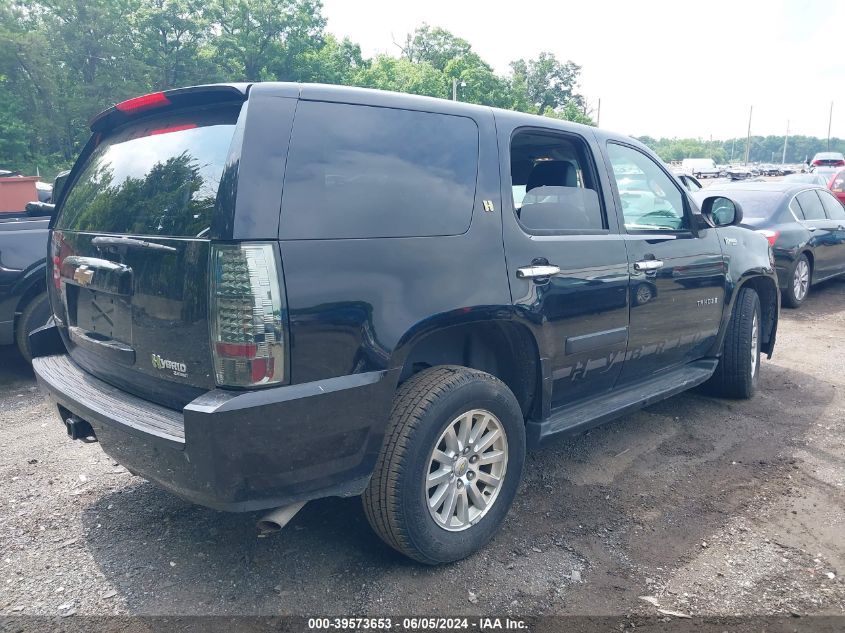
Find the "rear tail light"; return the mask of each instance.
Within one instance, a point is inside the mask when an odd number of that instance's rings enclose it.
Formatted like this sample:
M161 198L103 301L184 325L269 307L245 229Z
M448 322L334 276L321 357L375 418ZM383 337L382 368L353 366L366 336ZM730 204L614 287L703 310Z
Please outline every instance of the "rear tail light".
M63 239L61 233L57 231L53 231L50 248L51 264L51 277L54 288L60 293L62 289L61 282L61 247Z
M263 243L242 243L238 244L213 244L212 249L210 316L213 358L217 383L222 386L249 387L282 383L285 378L285 358L283 320L283 303L279 280L280 267L274 245Z
M775 231L762 229L757 231L760 234L766 237L770 247L774 247L775 243L780 235L780 231Z

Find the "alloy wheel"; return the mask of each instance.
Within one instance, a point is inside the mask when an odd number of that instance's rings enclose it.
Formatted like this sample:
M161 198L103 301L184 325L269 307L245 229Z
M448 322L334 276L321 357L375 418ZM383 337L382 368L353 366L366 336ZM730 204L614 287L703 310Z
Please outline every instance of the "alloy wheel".
M797 264L793 278L793 293L796 299L800 302L806 297L809 287L809 264L805 259L801 259Z
M752 319L751 340L751 375L752 379L756 375L759 358L759 321L757 313L755 312Z
M503 423L488 410L475 409L466 412L452 420L440 436L430 456L429 467L425 476L425 495L430 514L438 526L449 531L462 531L477 523L486 515L495 503L503 484L508 462L508 445Z

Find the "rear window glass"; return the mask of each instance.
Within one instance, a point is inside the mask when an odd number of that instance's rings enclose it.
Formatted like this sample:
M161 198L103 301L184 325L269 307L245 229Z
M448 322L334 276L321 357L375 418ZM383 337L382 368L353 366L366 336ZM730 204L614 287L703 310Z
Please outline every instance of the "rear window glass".
M721 192L713 192L707 191L707 195L722 195L736 201L741 205L743 214L743 222L751 224L764 220L772 219L781 206L784 196L783 192L767 191L743 191L726 189Z
M301 102L297 108L285 177L280 234L287 239L316 239L453 235L465 232L470 224L475 194L478 157L478 129L473 120L464 117L387 108L316 102Z
M156 236L200 236L210 225L221 177L235 129L239 108L226 107L200 111L172 113L124 126L106 138L96 147L66 198L56 227L69 230Z

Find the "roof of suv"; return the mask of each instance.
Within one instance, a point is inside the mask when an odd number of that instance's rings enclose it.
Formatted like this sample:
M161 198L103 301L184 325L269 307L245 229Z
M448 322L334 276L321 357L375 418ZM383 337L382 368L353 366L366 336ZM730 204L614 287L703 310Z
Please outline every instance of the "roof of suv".
M257 87L284 97L298 97L304 99L359 103L367 105L425 110L447 111L459 114L494 110L501 114L520 119L524 119L525 125L542 123L547 126L551 123L572 129L598 129L578 123L531 114L433 97L367 88L328 84L280 82L255 82L253 83L223 83L192 86L163 91L164 96L183 98L205 92L246 94ZM92 120L92 128L96 127L97 123L115 112L121 104L117 104L95 116ZM126 103L142 98L137 97L121 103ZM163 93L153 93L157 96Z

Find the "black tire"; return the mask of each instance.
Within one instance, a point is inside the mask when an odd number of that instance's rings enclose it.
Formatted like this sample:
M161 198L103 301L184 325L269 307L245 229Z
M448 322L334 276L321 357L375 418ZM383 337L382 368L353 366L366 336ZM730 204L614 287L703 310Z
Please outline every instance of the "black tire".
M521 479L525 455L525 430L523 417L517 400L505 384L487 373L458 366L439 366L419 372L401 386L394 399L383 445L371 481L363 496L364 511L370 524L383 541L404 555L426 564L442 564L465 558L485 545L501 525L511 505ZM425 486L425 477L430 473L432 452L449 426L463 414L474 410L485 410L497 417L506 438L506 468L496 495L485 514L460 531L450 531L437 523L429 510L429 486Z
M800 307L809 294L811 286L812 271L812 267L806 254L801 254L799 258L795 260L790 270L786 288L782 291L782 302L785 307L796 309ZM799 268L805 266L809 276L807 280L807 285L802 297L795 291L796 280L799 270Z
M24 308L17 322L15 335L17 346L22 356L30 363L32 358L28 342L28 336L30 332L46 324L51 314L50 304L46 292L42 292L31 299Z
M708 391L714 395L727 398L744 399L751 398L755 393L759 379L760 369L760 346L762 342L762 323L760 303L757 293L752 288L742 288L738 297L727 330L721 358L714 374L707 383ZM756 349L752 360L753 325L755 318L757 326Z

